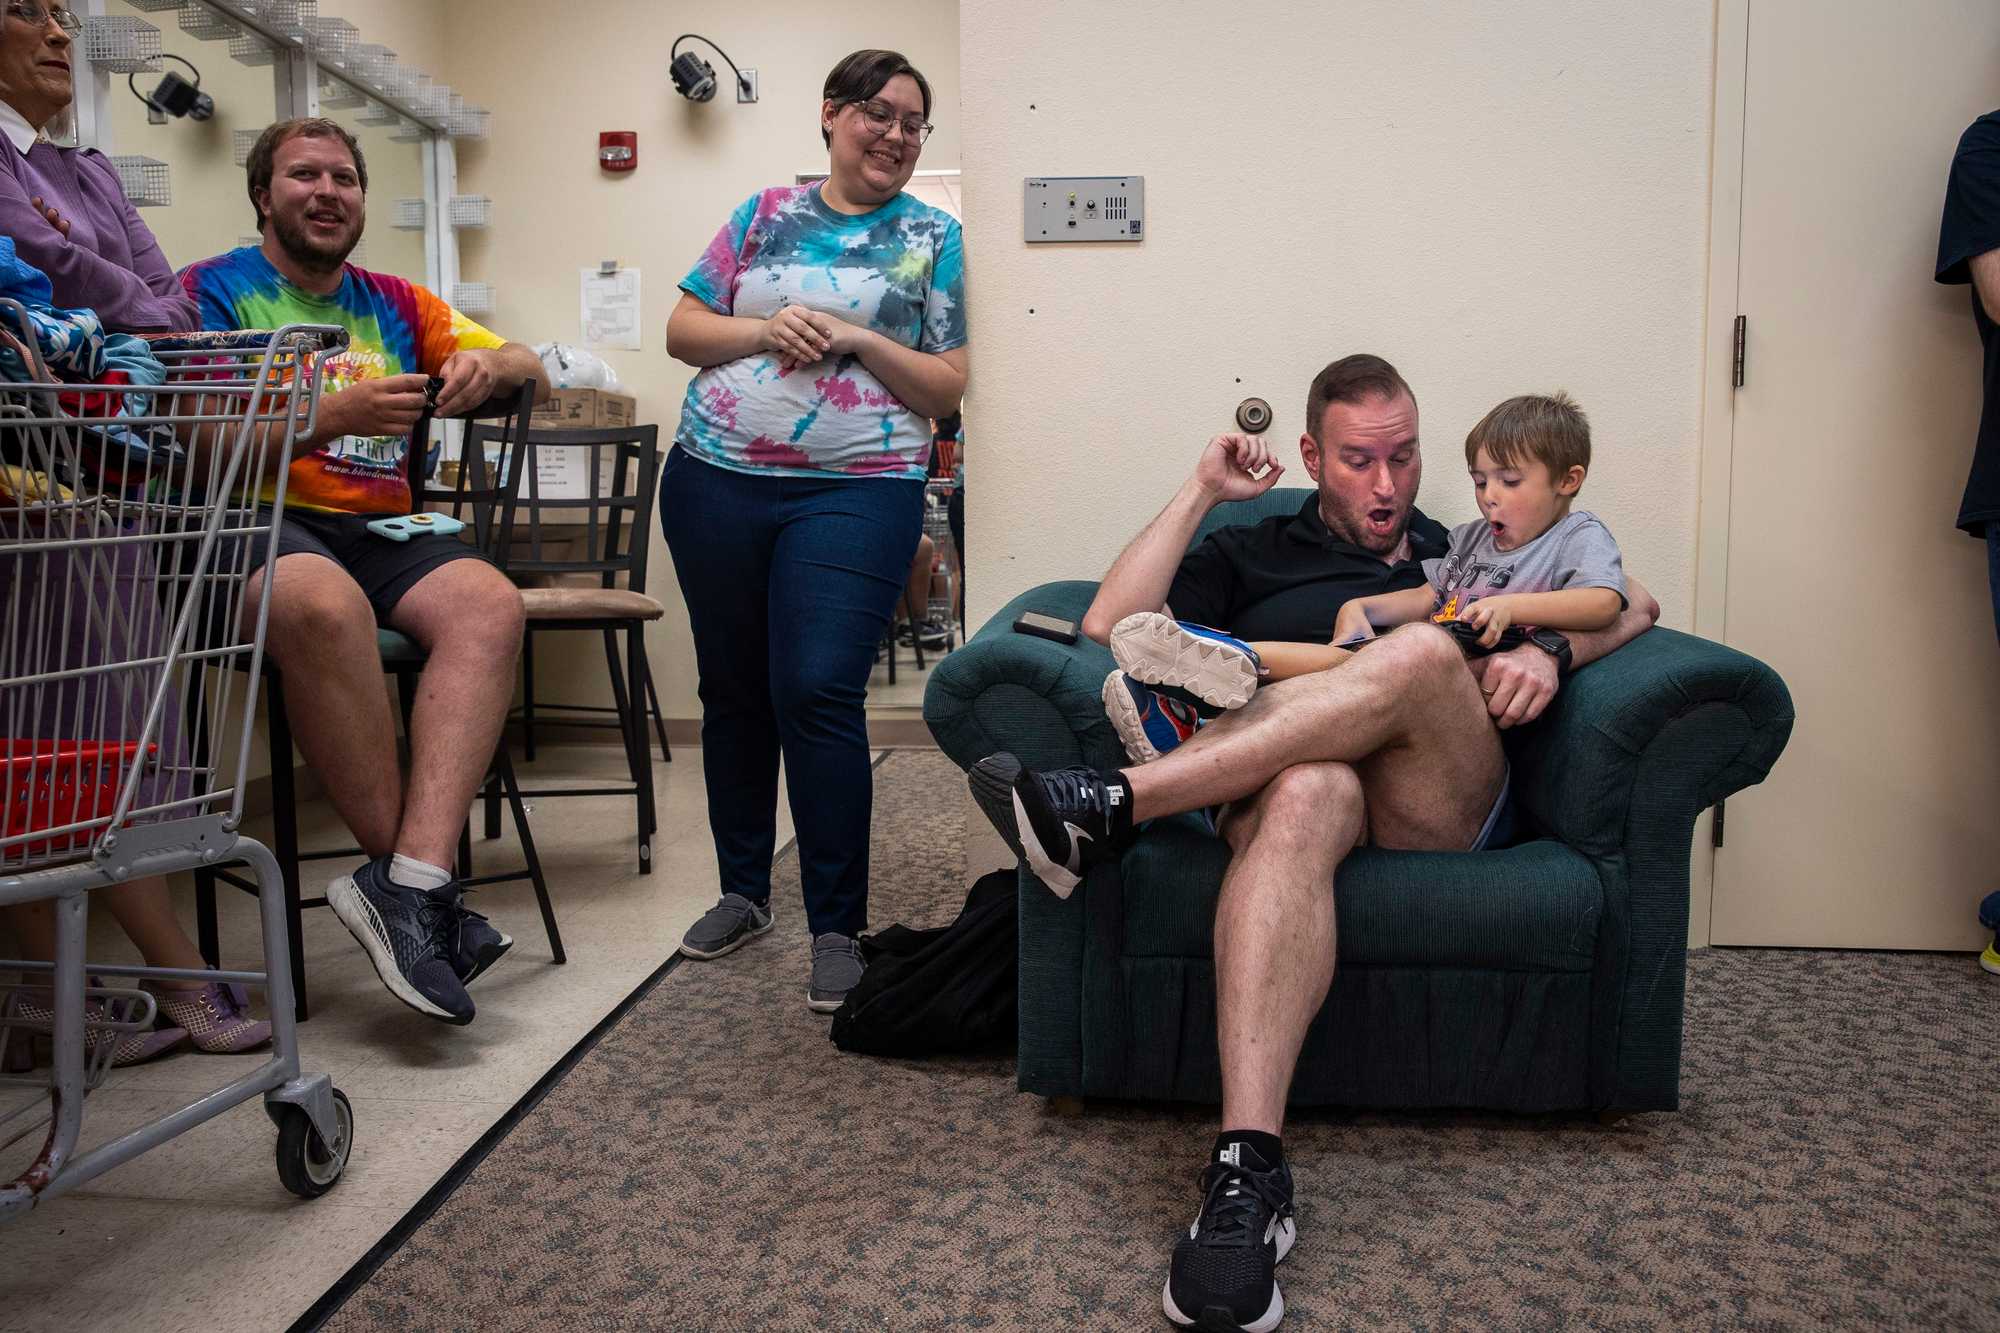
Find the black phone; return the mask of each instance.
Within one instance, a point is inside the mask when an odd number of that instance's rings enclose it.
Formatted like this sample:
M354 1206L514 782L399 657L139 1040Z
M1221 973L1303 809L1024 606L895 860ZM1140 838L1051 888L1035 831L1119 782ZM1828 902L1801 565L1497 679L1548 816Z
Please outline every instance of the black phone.
M1029 610L1016 619L1013 627L1016 632L1071 645L1077 643L1078 633L1076 622Z

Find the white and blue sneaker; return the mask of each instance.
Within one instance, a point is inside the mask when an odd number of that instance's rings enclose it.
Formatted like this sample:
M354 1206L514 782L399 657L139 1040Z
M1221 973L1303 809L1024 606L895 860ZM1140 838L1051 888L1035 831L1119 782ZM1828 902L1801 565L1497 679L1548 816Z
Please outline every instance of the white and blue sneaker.
M1141 612L1120 620L1111 631L1110 646L1115 662L1125 673L1165 695L1191 703L1204 718L1244 706L1255 693L1262 673L1262 663L1248 643L1215 629L1175 620L1161 612Z
M1106 712L1122 743L1129 759L1136 763L1152 762L1195 734L1203 721L1194 705L1155 690L1119 669L1106 676L1101 693Z

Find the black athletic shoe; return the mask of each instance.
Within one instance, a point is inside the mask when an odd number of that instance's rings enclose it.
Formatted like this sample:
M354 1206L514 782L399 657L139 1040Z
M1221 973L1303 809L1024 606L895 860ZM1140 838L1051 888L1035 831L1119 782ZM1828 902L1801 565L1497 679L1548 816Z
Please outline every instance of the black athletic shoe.
M1201 1209L1188 1234L1176 1243L1163 1296L1163 1311L1174 1324L1215 1333L1271 1333L1283 1318L1284 1302L1274 1275L1274 1266L1288 1255L1296 1236L1292 1202L1294 1184L1287 1164L1269 1168L1247 1144L1232 1143L1225 1146L1200 1178L1205 1195Z
M452 957L452 966L461 983L467 986L499 961L514 944L512 937L493 926L485 916L466 907L461 904Z
M973 796L996 829L1036 875L1056 896L1065 898L1079 885L1085 865L1113 859L1121 848L1113 844L1110 808L1123 796L1094 770L1083 766L1038 773L1025 769L1014 755L1002 751L977 762L967 774Z
M419 1012L459 1026L471 1022L476 1010L454 965L463 890L456 882L432 892L394 884L387 875L390 858L382 856L331 882L326 893L331 908L368 954L381 980L398 999Z

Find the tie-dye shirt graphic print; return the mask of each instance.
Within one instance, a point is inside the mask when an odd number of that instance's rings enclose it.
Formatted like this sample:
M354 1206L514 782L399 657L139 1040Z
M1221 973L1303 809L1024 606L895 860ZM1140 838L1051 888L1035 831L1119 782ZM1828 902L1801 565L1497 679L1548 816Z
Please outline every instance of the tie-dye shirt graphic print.
M339 325L349 330L349 348L320 362L325 396L364 380L406 374L437 375L445 360L460 350L503 347L505 340L459 313L434 294L402 278L346 266L340 288L328 298L309 294L282 277L257 247L245 247L189 266L182 274L183 283L198 304L205 329L272 329L299 323ZM408 438L342 436L291 463L286 505L322 511L368 514L406 513L411 505L405 465Z
M826 206L816 186L767 189L740 205L680 286L717 313L765 319L790 304L824 312L925 353L945 352L967 342L960 224L948 214L903 194L867 214L850 217ZM761 351L698 372L687 391L676 441L701 459L735 470L801 476L827 474L922 478L932 438L929 421L908 409L852 354L786 371L775 353Z

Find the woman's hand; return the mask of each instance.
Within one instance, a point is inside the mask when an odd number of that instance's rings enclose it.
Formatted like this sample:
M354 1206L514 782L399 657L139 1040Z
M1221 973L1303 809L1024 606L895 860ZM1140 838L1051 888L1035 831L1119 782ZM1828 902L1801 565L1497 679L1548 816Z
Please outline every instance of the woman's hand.
M1460 619L1484 630L1479 639L1480 645L1491 649L1499 644L1502 633L1513 623L1512 598L1505 596L1483 598L1475 602Z
M760 341L760 347L777 354L787 369L815 363L829 354L829 341L814 322L814 313L798 306L787 306L764 321Z
M835 356L858 354L871 335L869 330L824 312L812 311L807 313L807 317L826 343L826 355Z
M45 219L65 238L69 236L71 228L69 221L63 217L57 209L46 204L43 198L38 196L31 199L33 206L44 215Z

